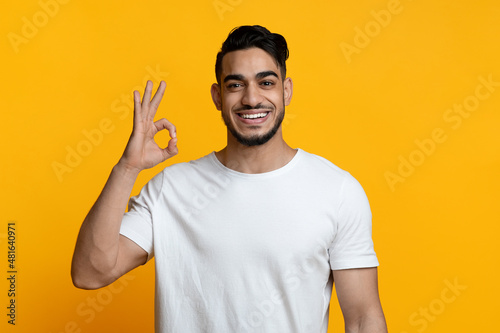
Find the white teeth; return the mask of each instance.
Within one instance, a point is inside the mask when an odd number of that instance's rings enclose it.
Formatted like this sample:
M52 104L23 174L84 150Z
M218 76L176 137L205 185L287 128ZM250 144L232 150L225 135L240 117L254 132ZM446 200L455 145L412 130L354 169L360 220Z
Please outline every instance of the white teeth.
M266 116L268 114L266 113L258 113L256 114L241 114L241 117L245 119L251 119L262 118Z

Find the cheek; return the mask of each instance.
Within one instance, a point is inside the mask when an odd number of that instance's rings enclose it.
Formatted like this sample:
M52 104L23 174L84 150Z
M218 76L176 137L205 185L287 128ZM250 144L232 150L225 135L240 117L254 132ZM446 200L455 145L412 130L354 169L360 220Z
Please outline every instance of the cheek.
M284 96L282 93L277 92L271 96L269 100L277 107L284 106L285 101Z
M222 105L233 105L237 99L237 94L233 93L227 93L223 95L221 99Z

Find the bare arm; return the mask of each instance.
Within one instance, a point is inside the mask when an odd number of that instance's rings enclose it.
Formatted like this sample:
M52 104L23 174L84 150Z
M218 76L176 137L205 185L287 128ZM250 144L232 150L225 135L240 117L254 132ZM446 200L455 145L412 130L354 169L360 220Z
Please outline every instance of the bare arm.
M377 267L371 268L350 269L333 271L334 279L338 298L345 322L345 333L387 333L387 328L378 293L378 288Z
M121 223L133 186L140 171L154 166L177 154L175 126L163 118L154 122L156 112L165 90L166 83L162 81L152 100L151 99L153 84L148 80L145 90L143 99L141 104L140 93L134 90L134 124L133 131L123 154L118 163L114 167L99 197L84 220L79 233L73 257L71 275L75 286L86 289L95 289L108 285L130 270L146 262L147 254L141 247L119 233ZM162 149L154 142L154 136L160 131L165 129L169 131L171 138L166 148Z

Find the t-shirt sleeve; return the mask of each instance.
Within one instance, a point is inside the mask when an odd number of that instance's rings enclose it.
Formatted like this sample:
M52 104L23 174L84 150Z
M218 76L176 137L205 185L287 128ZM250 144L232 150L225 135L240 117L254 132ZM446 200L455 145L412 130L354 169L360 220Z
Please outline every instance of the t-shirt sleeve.
M163 172L160 172L147 183L142 189L139 195L130 198L128 208L128 212L124 214L120 229L120 233L134 242L148 253L148 261L154 256L153 237L153 212L162 188L163 178Z
M344 181L341 188L336 227L337 227L336 234L329 250L331 270L335 270L368 267L375 267L379 265L374 249L372 238L372 215L367 197L363 189L357 180L350 175Z

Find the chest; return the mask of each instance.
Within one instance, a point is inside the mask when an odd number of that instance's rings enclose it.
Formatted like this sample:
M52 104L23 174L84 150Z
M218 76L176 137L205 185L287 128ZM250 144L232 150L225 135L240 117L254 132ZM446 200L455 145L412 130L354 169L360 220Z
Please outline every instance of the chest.
M195 184L175 196L176 200L167 202L169 214L165 216L159 216L155 222L155 246L161 246L164 253L171 257L178 258L184 257L187 253L201 262L210 261L214 267L237 267L243 265L247 267L280 267L299 262L315 262L326 267L328 266L328 257L327 250L335 235L335 204L322 188L299 182L268 183L264 182L236 182L220 179L203 185Z

